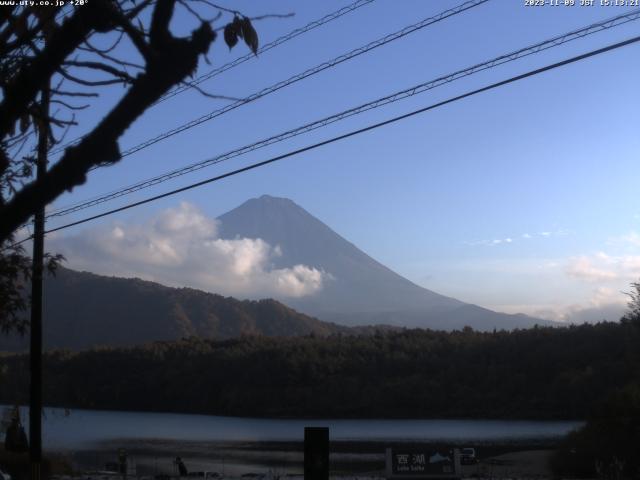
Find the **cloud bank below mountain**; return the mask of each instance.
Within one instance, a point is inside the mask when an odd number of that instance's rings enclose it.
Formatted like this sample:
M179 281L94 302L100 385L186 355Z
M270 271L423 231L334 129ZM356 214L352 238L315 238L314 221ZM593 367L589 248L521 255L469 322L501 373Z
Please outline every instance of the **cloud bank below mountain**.
M192 204L184 202L177 207L165 210L145 223L119 222L88 229L71 236L50 238L50 250L63 253L68 260L67 267L120 276L137 277L172 286L187 286L225 295L256 298L261 297L299 298L316 293L322 289L329 276L321 270L300 264L285 268L275 268L272 261L282 254L278 245L271 245L260 239L241 238L227 239L218 238L218 221L208 217Z

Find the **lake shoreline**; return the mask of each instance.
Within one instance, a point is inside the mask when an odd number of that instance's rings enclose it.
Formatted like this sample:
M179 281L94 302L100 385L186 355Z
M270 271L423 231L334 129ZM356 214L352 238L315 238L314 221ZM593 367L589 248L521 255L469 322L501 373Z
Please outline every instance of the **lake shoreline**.
M45 448L55 448L63 450L85 449L107 442L119 441L139 443L158 441L195 442L302 442L305 426L328 427L331 440L343 442L388 442L489 443L524 443L543 440L553 441L582 426L583 422L566 422L514 420L452 420L430 419L392 420L367 419L353 420L335 419L291 420L209 416L201 415L145 413L96 410L71 410L52 408L45 408L43 412L43 440ZM21 414L25 428L28 428L28 410L23 408Z
M555 448L562 438L547 438L534 439L492 440L460 439L455 441L447 440L413 440L409 439L383 440L330 440L330 448L333 453L383 453L386 447L401 445L407 447L436 447L445 445L457 448L468 446L475 446L480 447L495 454L518 450L533 450ZM121 448L127 448L133 452L145 453L149 452L192 449L192 453L202 450L232 450L248 452L257 451L290 452L304 452L304 441L273 441L269 440L253 441L190 441L167 439L127 439L123 438L109 440L101 442L96 450L111 450Z
M175 474L173 460L179 455L191 471L207 471L216 472L223 476L238 476L250 474L265 475L276 472L280 474L297 475L303 472L304 451L302 442L261 441L257 442L189 442L154 439L143 441L134 441L130 439L121 439L101 443L98 448L76 452L68 457L79 471L101 470L107 463L116 461L118 450L123 449L136 468L139 475ZM330 447L331 474L349 474L384 476L386 448L400 445L425 448L437 446L474 447L481 462L463 468L464 476L480 476L484 473L490 473L497 478L497 473L534 472L541 476L547 472L547 461L558 442L547 439L535 441L486 442L463 442L457 444L438 442L395 441L391 442L371 441L331 441Z
M365 417L353 415L332 416L328 415L263 415L234 415L201 411L187 411L190 409L170 410L136 409L87 407L49 404L43 406L43 410L57 410L61 411L97 413L101 412L131 414L170 415L179 415L199 417L212 417L228 419L237 419L263 421L267 420L290 421L321 421L325 422L336 421L404 421L412 420L423 421L460 421L483 422L487 421L514 422L565 423L585 422L584 418L576 418L550 415L528 416L514 416L510 415L486 417L482 416L466 416L462 415L454 416L426 416L396 415ZM21 402L17 404L21 410L28 410L29 404ZM0 410L7 408L13 408L15 405L0 404Z
M406 420L384 420L304 419L288 420L177 414L146 413L96 410L73 410L45 408L43 419L43 439L45 452L55 452L78 472L107 470L118 462L118 453L122 448L139 475L175 475L175 458L180 455L191 471L212 471L228 477L255 474L266 475L270 472L297 475L303 471L303 440L305 427L329 427L332 471L356 473L361 476L379 476L384 469L385 448L396 445L475 447L481 459L530 452L526 457L533 458L549 454L570 431L581 426L582 422L414 419ZM500 463L485 464L482 471L474 472L478 476L496 471ZM510 464L502 469L509 472L520 460L509 460ZM27 430L28 412L24 408L21 413Z

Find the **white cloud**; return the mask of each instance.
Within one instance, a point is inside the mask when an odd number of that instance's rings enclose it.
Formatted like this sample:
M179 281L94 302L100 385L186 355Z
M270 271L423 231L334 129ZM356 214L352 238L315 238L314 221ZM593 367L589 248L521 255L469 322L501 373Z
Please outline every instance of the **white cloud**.
M625 314L627 298L624 293L616 289L607 287L599 287L592 290L582 301L571 303L552 302L548 303L506 304L489 305L489 308L509 313L524 313L537 318L565 323L598 322L604 320L617 321Z
M620 243L627 246L636 247L640 247L640 233L633 231L625 235L612 239L611 243Z
M635 255L613 256L607 254L603 252L599 252L593 255L574 257L569 260L566 271L569 276L593 282L599 282L617 280L623 280L627 281L636 280L640 277L640 256Z
M623 305L626 304L626 300L625 295L621 292L612 288L606 287L597 287L593 292L591 297L589 301L589 305L594 308L601 307L613 304Z
M627 298L623 292L629 290L629 284L640 277L640 257L615 255L611 252L594 252L593 254L570 257L522 257L506 256L443 263L437 282L431 282L428 287L442 293L498 311L510 313L523 313L539 318L565 322L600 321L604 318L615 322L625 313Z
M94 228L69 237L52 239L51 249L65 255L71 268L89 270L98 273L129 277L134 276L173 286L188 286L222 294L247 298L270 297L299 297L312 294L322 289L323 283L331 277L323 271L304 265L296 265L290 268L272 268L271 260L282 254L279 246L272 246L260 239L238 238L230 240L217 238L217 221L206 216L192 204L182 202L178 207L163 211L149 222L142 224L120 223Z
M598 281L618 279L618 274L614 271L596 266L594 260L586 256L582 256L571 259L567 267L566 271L569 276L583 279L589 281L597 282Z
M515 242L519 239L523 239L528 240L534 238L534 236L546 238L568 236L571 232L568 230L564 229L560 229L555 231L546 231L535 234L524 233L518 236L511 236L489 240L468 241L463 243L472 246L494 246L502 244L510 244Z
M563 309L559 320L570 323L598 322L604 320L613 321L617 321L623 316L626 311L626 297L623 292L609 287L598 287L592 291L591 295L587 302L580 304L569 305Z

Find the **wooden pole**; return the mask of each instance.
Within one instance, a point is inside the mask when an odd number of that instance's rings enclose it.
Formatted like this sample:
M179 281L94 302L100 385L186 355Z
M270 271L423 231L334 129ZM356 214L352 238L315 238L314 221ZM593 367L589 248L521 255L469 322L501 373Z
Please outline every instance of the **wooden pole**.
M45 209L43 205L35 214L34 221L33 256L32 261L31 315L30 320L30 399L29 422L29 444L30 476L31 480L40 480L41 474L42 452L42 352L43 348L42 329L43 264L44 260L44 223ZM42 178L46 171L47 164L49 121L49 85L43 89L41 96L41 112L42 118L38 126L37 171L37 179Z

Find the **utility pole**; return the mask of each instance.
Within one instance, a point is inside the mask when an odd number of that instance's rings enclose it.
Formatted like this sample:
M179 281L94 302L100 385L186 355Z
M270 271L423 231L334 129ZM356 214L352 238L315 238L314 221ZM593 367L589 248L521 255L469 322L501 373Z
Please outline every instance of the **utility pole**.
M32 269L30 335L30 398L29 421L29 442L30 480L40 480L41 476L42 450L42 354L43 347L42 328L42 308L43 280L45 207L43 206L34 215L34 227ZM50 87L48 81L41 94L40 111L41 118L37 126L38 137L37 156L37 171L36 176L37 180L41 179L46 171L48 159L48 150Z

